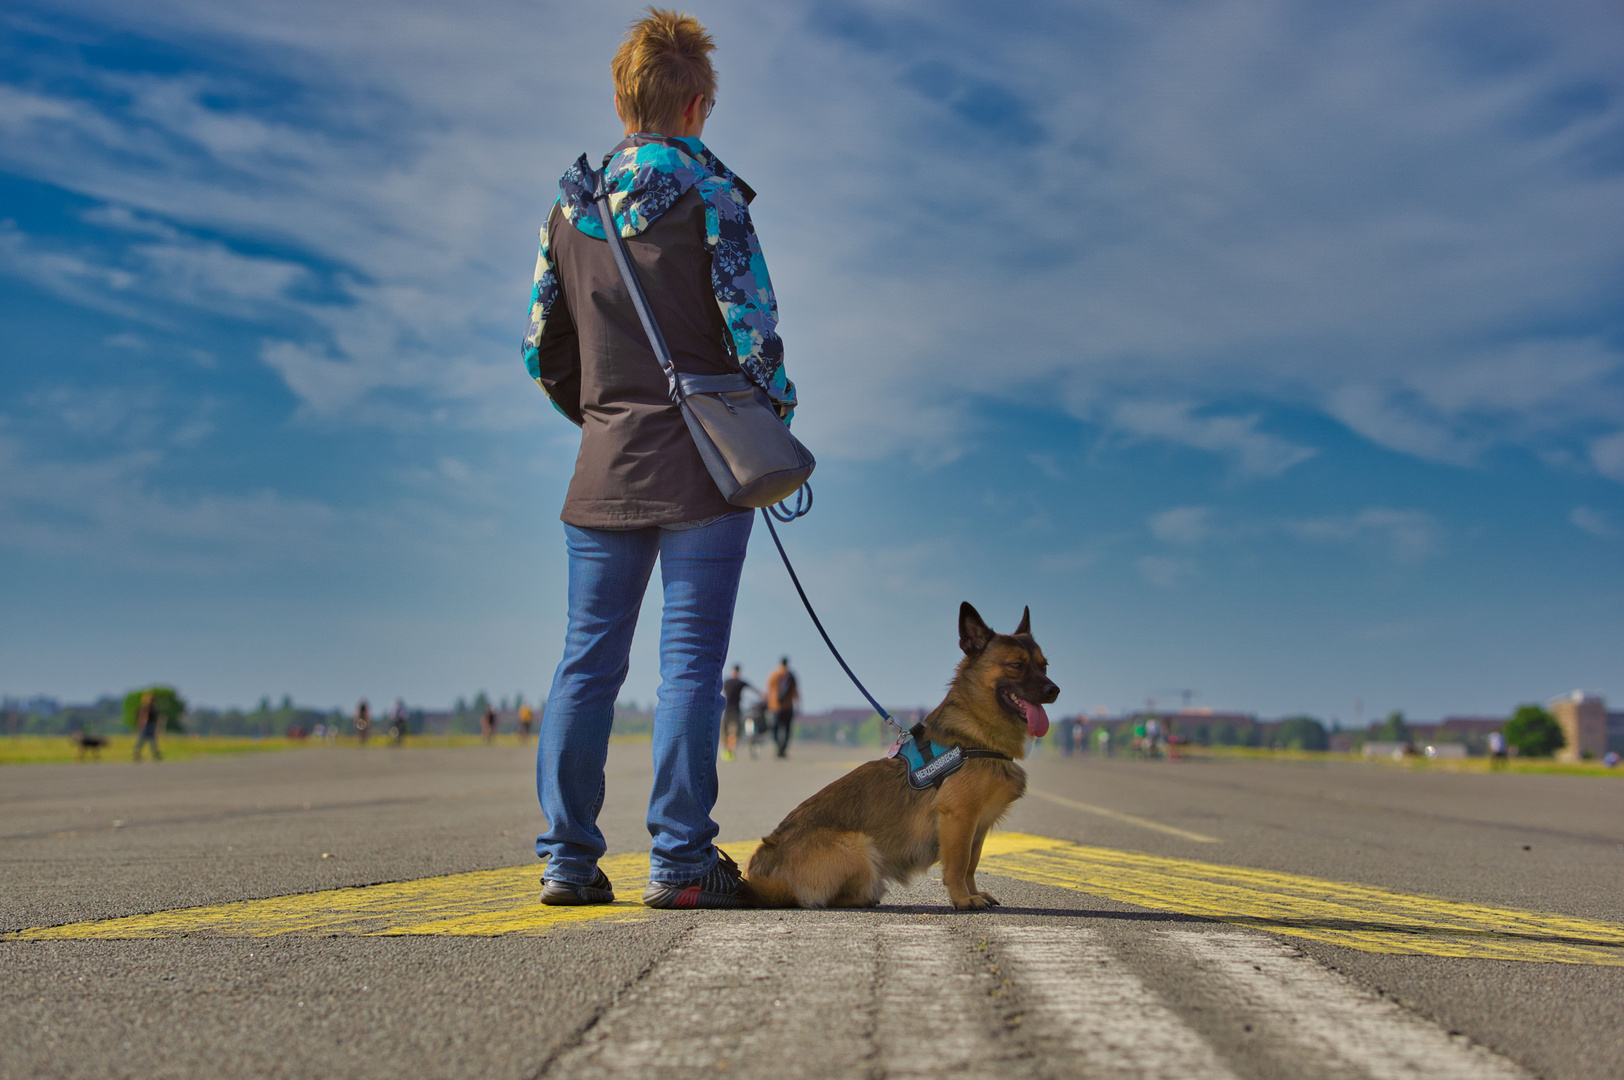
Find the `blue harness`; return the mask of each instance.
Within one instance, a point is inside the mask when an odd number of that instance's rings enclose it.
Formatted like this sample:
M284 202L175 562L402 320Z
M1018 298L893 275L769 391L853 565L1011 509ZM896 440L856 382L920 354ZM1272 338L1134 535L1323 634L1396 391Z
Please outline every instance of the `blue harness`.
M924 724L917 724L894 744L887 756L892 758L900 756L907 765L907 782L914 790L924 790L937 787L948 777L961 769L968 758L992 758L1008 761L1013 759L999 752L974 748L967 749L957 746L949 747L926 739Z

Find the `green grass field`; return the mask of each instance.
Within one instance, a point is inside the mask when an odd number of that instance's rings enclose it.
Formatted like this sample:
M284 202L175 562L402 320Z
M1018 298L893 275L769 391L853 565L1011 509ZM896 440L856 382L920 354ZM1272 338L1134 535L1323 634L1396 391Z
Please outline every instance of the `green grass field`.
M209 755L280 750L298 745L283 739L262 739L170 735L160 742L165 761L180 761ZM68 736L30 736L0 738L0 765L75 763L79 749ZM109 736L109 744L101 750L101 761L130 761L135 740L131 733ZM94 764L97 758L89 757L85 763Z
M262 738L171 734L163 738L161 746L165 761L182 761L211 755L296 750L315 752L359 751L363 748L353 736L333 743L324 743L313 740L298 742L279 737ZM0 737L0 765L77 763L77 747L68 736ZM413 736L406 739L405 750L436 747L478 746L483 742L479 735L460 734L444 736ZM135 739L131 733L111 735L109 745L101 751L100 760L106 762L130 762ZM394 749L388 737L373 738L365 749L369 751L385 751ZM497 745L515 745L518 738L512 734L502 734L496 740ZM85 764L95 764L97 759L92 757Z

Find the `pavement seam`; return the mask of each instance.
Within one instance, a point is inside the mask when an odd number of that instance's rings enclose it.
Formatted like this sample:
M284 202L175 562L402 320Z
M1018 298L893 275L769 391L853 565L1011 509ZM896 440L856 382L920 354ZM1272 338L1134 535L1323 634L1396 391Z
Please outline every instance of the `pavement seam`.
M580 1024L568 1039L557 1044L552 1051L526 1080L542 1080L560 1058L579 1047L608 1012L645 982L668 954L692 936L697 924L690 922L680 933L671 937L662 948L653 953L643 967L600 1005L584 1023Z

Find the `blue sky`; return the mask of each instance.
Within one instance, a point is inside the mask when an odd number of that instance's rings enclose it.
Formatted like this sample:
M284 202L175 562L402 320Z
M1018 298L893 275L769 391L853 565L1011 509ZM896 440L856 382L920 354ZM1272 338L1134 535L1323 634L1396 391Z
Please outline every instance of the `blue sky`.
M1169 701L1339 718L1499 711L1579 687L1624 698L1624 23L1617 4L1134 2L1000 4L694 4L718 39L721 92L706 142L762 194L753 209L779 294L789 367L805 402L796 429L820 457L817 512L784 533L832 631L884 701L933 704L955 661L955 608L968 598L1002 629L1029 603L1068 711ZM0 692L84 698L163 678L205 704L245 703L286 692L313 704L544 692L562 640L561 504L577 438L524 376L518 349L538 227L568 161L616 141L607 62L635 5L230 2L23 3L0 14ZM821 648L758 528L741 597L734 653L756 676L788 651L815 707L858 700ZM646 702L655 686L650 609L625 695Z

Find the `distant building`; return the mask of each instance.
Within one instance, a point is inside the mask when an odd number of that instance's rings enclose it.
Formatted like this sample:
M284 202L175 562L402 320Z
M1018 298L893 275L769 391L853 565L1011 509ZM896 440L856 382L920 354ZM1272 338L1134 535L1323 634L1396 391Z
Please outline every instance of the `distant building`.
M1567 743L1557 754L1559 760L1576 761L1589 757L1600 757L1609 750L1609 718L1603 697L1576 690L1569 694L1550 700L1548 709L1561 727Z

